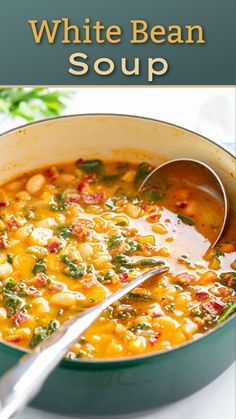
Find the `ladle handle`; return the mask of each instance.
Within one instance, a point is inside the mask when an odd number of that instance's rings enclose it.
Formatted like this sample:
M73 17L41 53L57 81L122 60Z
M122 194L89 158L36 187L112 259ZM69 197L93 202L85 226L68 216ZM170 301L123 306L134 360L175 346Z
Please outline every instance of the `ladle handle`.
M149 278L166 273L169 269L165 267L158 267L144 273L140 276L109 296L103 301L94 307L78 315L61 325L58 329L36 348L36 350L22 357L18 364L7 372L0 380L0 419L9 419L36 396L45 381L49 375L65 355L71 346L98 317L102 312L113 303Z
M96 307L74 322L68 322L64 324L55 332L33 352L22 357L18 364L7 372L0 380L0 419L7 419L13 417L14 414L18 412L29 402L34 398L41 388L43 384L49 375L65 355L74 342L96 319L100 314L102 310Z

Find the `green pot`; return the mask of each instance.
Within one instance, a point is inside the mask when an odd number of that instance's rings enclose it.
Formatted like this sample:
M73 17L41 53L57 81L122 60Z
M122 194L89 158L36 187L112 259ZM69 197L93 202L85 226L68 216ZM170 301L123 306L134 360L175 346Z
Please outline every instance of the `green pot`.
M169 350L121 360L111 360L95 361L91 360L63 361L49 377L39 395L33 400L32 405L38 408L67 415L99 415L128 413L150 409L185 397L202 388L222 373L235 360L236 324L235 314L223 324L199 339ZM76 159L81 156L125 159L134 161L147 160L157 164L171 158L186 157L199 159L213 167L221 177L227 188L231 202L231 207L235 209L235 180L233 176L235 160L228 152L201 136L170 124L142 118L114 115L86 115L59 118L28 125L4 134L0 141L0 181L19 173L47 164ZM0 374L4 373L18 361L24 352L9 344L0 343Z

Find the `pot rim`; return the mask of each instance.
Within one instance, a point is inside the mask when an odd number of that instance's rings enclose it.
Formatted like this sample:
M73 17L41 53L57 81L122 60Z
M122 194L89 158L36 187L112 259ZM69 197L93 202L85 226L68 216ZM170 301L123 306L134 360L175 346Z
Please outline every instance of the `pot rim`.
M218 326L215 327L197 339L188 341L187 342L176 346L170 349L166 349L135 356L113 359L81 359L75 360L63 359L58 366L62 368L77 369L89 367L91 368L96 367L118 368L133 365L154 359L163 356L171 356L172 353L189 347L199 343L215 333L221 330L234 321L236 317L236 312L230 318ZM236 157L232 153L221 145L218 144L212 140L194 131L170 122L152 118L128 114L98 113L88 113L84 114L74 114L42 119L42 120L30 122L8 130L0 134L0 138L8 134L13 133L32 125L42 124L46 122L63 119L89 117L87 116L96 117L116 117L140 119L146 121L155 122L184 130L199 137L205 141L212 144L226 153L236 161ZM29 350L4 341L0 339L0 347L8 348L15 353L17 352L23 354L29 353L33 352Z
M220 144L218 144L214 141L203 135L196 132L192 130L170 122L158 119L136 115L129 114L109 113L86 113L84 114L72 114L46 118L39 120L26 123L3 132L4 133L0 133L0 137L1 137L18 130L21 129L27 128L28 126L40 124L51 121L69 118L87 117L89 116L94 117L101 117L105 116L112 117L132 118L144 120L152 122L156 122L160 123L164 125L168 125L173 127L178 128L200 137L207 142L212 144L221 149L236 160L236 156L230 151L225 148Z

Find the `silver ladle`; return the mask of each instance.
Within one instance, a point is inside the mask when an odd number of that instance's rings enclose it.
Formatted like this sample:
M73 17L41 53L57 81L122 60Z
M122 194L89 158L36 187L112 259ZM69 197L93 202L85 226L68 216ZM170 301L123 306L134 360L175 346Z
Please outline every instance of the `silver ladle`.
M146 190L154 188L158 181L161 177L163 170L168 167L168 171L174 173L181 170L187 167L192 170L201 169L202 175L202 184L194 185L209 193L219 200L224 209L220 225L218 226L216 237L214 241L211 245L213 247L218 243L224 231L227 221L228 214L229 210L229 205L225 188L221 180L215 171L209 166L207 164L197 160L188 158L178 159L171 160L162 164L157 167L144 179L139 188L139 192L143 192ZM184 182L188 182L188 179L183 179Z

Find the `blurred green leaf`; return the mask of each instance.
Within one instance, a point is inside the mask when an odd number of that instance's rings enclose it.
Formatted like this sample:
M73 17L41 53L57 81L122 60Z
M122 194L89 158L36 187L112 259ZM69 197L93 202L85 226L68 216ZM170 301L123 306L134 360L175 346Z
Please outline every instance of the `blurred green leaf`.
M33 121L42 117L50 117L59 116L65 107L65 99L72 97L72 91L64 90L52 90L43 87L41 88L0 88L0 113L14 117L20 117L28 121Z

